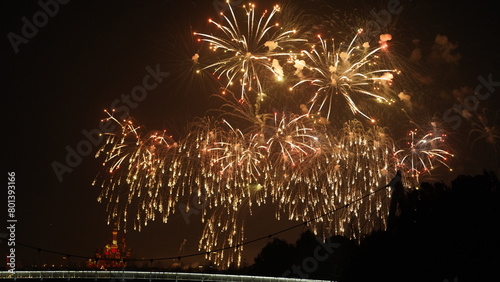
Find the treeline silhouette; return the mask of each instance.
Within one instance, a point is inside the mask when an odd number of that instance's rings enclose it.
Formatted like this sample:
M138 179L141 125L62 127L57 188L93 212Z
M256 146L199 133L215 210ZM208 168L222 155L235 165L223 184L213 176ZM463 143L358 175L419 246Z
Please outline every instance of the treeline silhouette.
M471 176L459 176L448 186L441 182L433 183L422 183L418 189L393 189L392 206L387 230L374 232L358 242L341 236L334 236L324 241L320 240L311 232L306 230L294 244L275 237L265 246L254 260L254 264L238 271L245 274L334 280L341 281L500 281L500 203L499 180L495 174L485 171L483 175Z

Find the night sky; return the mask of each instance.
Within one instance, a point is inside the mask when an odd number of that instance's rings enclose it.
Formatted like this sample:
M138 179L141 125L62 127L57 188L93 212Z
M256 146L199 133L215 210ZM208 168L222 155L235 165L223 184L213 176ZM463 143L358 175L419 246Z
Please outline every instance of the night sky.
M103 109L110 109L113 102L134 87L143 83L143 78L148 72L147 67L169 73L157 87L147 92L147 97L134 108L130 108L130 115L150 129L165 129L175 136L181 136L184 129L182 125L205 112L209 106L208 92L218 90L209 80L193 79L186 66L198 48L191 35L193 31L203 31L208 27L207 18L217 18L214 0L182 1L167 0L149 1L67 1L30 39L14 48L9 41L8 33L22 34L23 16L30 20L41 8L36 1L10 1L1 2L2 21L2 103L7 110L3 138L8 143L5 147L5 170L16 172L16 241L43 249L90 257L110 239L112 226L107 225L107 213L104 205L97 202L100 189L91 185L94 178L101 168L101 161L94 158L97 147L93 146L92 153L82 159L72 172L63 174L60 182L53 169L53 162L65 163L68 146L74 148L87 137L81 131L91 131L99 127L99 120L106 117ZM446 35L450 41L458 43L456 50L462 56L456 68L457 77L439 91L450 91L466 86L473 89L479 83L477 77L491 75L493 81L500 81L499 54L500 49L498 11L489 1L472 1L469 5L453 1L401 1L403 11L391 25L393 38L402 48L402 56L409 57L413 39L419 39L424 44L432 45L437 34ZM202 226L194 216L188 225L177 212L167 224L156 222L151 223L140 232L131 230L127 234L127 241L137 258L153 258L177 256L183 239L187 242L181 255L195 253ZM468 135L463 133L465 125L457 132L451 132L459 157L453 175L481 173L483 168L498 172L499 150L498 129L500 118L499 113L496 119L497 135L495 144L477 143L474 147L466 146ZM271 208L261 208L250 218L247 227L247 239L253 239L287 227L294 223L274 220ZM352 1L324 1L345 13L367 11L384 9L389 1L378 1L371 3ZM20 247L16 249L23 265L39 263L38 251ZM495 124L494 113L500 108L499 99L500 86L496 86L495 92L481 104L494 110L489 124ZM251 264L254 257L266 242L265 240L246 247L246 263ZM299 228L282 235L293 242L304 229ZM42 262L48 259L60 264L62 256L42 254ZM257 9L272 8L273 1L256 1ZM304 2L311 8L324 2L309 0ZM443 108L443 112L453 106L453 101ZM2 211L2 227L7 214ZM2 208L6 203L6 195L2 200ZM451 175L442 177L449 181ZM6 246L2 243L2 254Z

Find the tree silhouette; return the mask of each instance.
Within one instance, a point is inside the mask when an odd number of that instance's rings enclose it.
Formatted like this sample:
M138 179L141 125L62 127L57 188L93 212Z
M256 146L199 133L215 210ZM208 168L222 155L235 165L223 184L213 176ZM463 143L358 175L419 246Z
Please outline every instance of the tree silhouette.
M500 221L498 217L500 209L499 180L493 173L486 173L474 177L468 176L460 176L453 181L450 188L442 183L422 183L419 189L407 190L403 202L405 207L397 218L393 229L372 234L361 242L358 253L352 263L343 274L341 281L451 281L490 281L497 276L498 255L500 251Z
M344 281L487 281L498 280L498 254L500 254L500 229L500 185L497 175L485 171L483 175L471 176L458 176L449 186L441 182L433 183L421 183L418 189L397 189L395 184L395 193L391 203L390 228L385 231L376 231L365 238L359 243L340 236L334 236L325 240L318 239L311 231L304 232L293 245L275 238L262 249L251 268L250 274L274 276L281 276L285 273L290 277L321 279ZM339 244L333 252L326 253L325 242Z
M293 258L294 250L293 246L284 240L277 238L275 238L265 246L263 248L254 260L255 262L252 268L252 273L257 275L274 276L278 277L282 275L287 269L289 269L293 262Z

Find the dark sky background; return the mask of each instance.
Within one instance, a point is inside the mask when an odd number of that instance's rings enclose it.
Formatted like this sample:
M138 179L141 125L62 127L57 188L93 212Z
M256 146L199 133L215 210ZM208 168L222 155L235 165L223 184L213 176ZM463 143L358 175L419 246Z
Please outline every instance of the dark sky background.
M67 145L73 148L85 137L81 131L96 129L100 119L105 118L104 109L109 109L112 102L141 83L148 65L154 68L158 63L161 69L172 73L129 114L151 129L166 129L176 136L182 135L182 124L207 110L207 96L200 91L212 88L190 79L185 66L198 47L191 41L192 30L203 31L207 26L207 19L217 17L213 0L105 1L72 1L59 7L57 14L49 20L27 44L21 44L16 55L7 37L10 31L20 35L24 17L31 19L40 8L36 1L10 1L1 2L2 24L2 103L6 109L4 131L5 170L16 172L16 242L65 253L90 256L110 239L112 227L108 226L105 205L97 202L99 188L91 186L92 181L101 168L100 161L93 157L96 148L70 173L63 174L63 181L59 182L51 166L54 161L64 163ZM476 87L478 75L492 75L494 81L500 81L499 67L500 33L498 20L499 10L487 1L472 1L468 4L452 1L414 1L401 1L404 9L394 25L398 34L403 34L401 44L411 46L411 39L418 38L424 42L432 42L437 34L447 35L450 40L459 43L461 84L449 87L467 86ZM151 223L140 232L132 231L127 233L128 243L138 257L152 258L176 256L183 240L188 239L183 254L195 253L202 226L193 218L188 225L178 213L166 224L159 222ZM264 208L257 211L250 219L247 229L247 239L253 239L287 227L294 223L273 220L272 211ZM457 165L459 173L475 174L481 172L483 167L498 171L498 151L490 150L478 153L479 157ZM387 6L386 1L367 3L349 1L330 2L332 6L348 13L356 6L368 11L372 9L379 10ZM38 251L17 247L19 257L25 265L39 262ZM253 258L266 240L247 246L246 263L253 263ZM498 87L487 102L491 109L499 110ZM303 230L299 228L282 235L293 242ZM42 254L42 261L48 260L61 261L61 256ZM257 9L272 8L272 3L257 1ZM4 208L0 225L4 226L7 216ZM303 1L313 6L320 1ZM0 206L5 207L7 199L5 195ZM1 243L2 255L6 245Z

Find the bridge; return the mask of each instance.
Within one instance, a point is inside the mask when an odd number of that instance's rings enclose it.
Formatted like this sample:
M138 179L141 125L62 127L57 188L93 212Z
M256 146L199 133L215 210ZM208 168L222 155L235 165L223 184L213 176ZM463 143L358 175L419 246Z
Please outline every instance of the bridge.
M0 271L0 279L27 281L37 280L44 281L62 280L67 281L117 281L115 282L124 281L201 281L228 282L236 281L234 282L283 282L287 281L296 282L331 282L327 280L319 280L292 278L278 277L253 276L241 275L220 274L198 273L166 272L130 271L82 271L68 270L66 271L17 271L14 273L7 271Z

